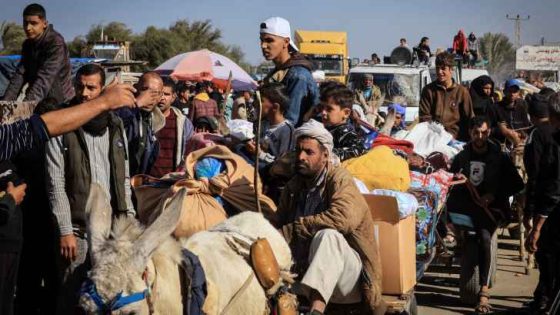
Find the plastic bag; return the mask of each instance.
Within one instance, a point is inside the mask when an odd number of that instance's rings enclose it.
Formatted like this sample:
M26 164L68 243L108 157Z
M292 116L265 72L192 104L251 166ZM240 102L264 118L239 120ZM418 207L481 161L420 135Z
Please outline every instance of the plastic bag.
M200 160L196 163L195 168L195 178L197 179L206 178L210 179L219 174L225 169L225 164L221 161L215 158L209 157Z

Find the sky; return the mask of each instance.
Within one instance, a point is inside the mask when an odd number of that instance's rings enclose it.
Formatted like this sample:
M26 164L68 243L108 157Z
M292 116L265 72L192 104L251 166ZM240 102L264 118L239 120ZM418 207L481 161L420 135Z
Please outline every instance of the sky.
M46 8L49 22L69 41L78 35L85 35L93 24L122 21L136 33L142 33L148 26L167 27L180 18L191 21L211 19L213 25L222 31L224 43L241 46L249 63L256 65L263 61L259 46L259 24L270 16L281 16L291 22L292 33L295 29L347 31L350 57L367 58L374 52L380 56L389 55L401 37L407 38L409 45L417 45L422 36L430 36L432 52L439 47L450 47L454 36L461 27L467 34L473 32L478 35L488 32L497 32L507 34L513 42L514 22L507 19L505 14L530 16L530 20L521 22L522 44L537 44L543 36L547 42L560 42L560 0L461 0L292 0L230 0L226 1L210 0L46 0L38 2ZM17 0L0 0L0 19L20 23L22 10L30 2Z

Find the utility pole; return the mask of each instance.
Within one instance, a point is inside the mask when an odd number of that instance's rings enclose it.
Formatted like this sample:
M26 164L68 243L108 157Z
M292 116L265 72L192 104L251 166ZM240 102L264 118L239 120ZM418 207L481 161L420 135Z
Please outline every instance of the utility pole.
M515 35L514 33L515 39L515 47L518 48L521 46L521 21L525 21L530 19L530 18L529 14L527 17L521 17L518 13L515 17L509 15L505 15L508 20L512 20L515 21Z

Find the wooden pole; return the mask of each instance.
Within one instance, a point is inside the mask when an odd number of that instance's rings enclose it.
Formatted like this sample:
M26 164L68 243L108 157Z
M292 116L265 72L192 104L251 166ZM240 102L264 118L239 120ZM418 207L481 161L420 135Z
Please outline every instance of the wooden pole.
M260 141L261 127L262 107L262 103L260 93L257 89L256 93L256 97L258 104L257 127L255 138L255 142L256 147L255 154L255 170L254 177L255 197L258 213L262 213L261 205L259 195L260 197L260 191L258 183L259 183L259 161Z

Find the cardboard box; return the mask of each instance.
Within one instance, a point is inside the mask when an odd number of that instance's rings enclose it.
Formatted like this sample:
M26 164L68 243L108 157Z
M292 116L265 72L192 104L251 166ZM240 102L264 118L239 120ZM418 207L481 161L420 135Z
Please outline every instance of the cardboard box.
M370 195L365 194L364 196L369 206L374 222L375 233L381 259L382 269L382 286L383 294L390 294L397 295L404 294L411 290L416 284L416 255L415 216L411 216L399 221L399 215L397 201L394 197Z

